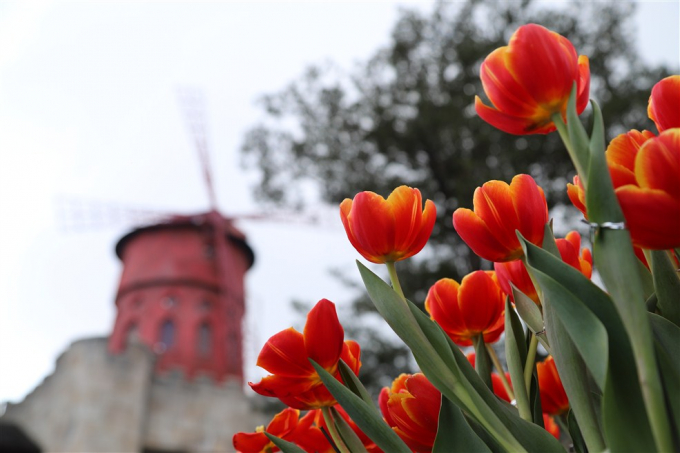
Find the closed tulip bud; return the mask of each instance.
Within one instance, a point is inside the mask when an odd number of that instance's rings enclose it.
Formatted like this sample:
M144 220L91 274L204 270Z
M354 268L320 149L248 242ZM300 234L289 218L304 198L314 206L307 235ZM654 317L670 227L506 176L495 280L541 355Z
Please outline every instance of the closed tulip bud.
M474 337L482 334L485 342L490 343L497 341L504 330L504 296L496 281L494 272L476 271L463 278L460 284L454 280L445 278L438 281L430 288L425 303L425 308L433 320L438 323L454 342L461 346L470 346Z
M372 192L362 192L356 195L353 200L345 199L340 206L340 214L348 238L357 251L365 258L374 263L396 262L410 257L422 250L430 236L436 219L436 208L432 201L426 200L424 210L420 191L406 186L400 186L392 192L386 200L381 196Z
M565 412L569 409L569 403L554 362L553 358L550 356L544 361L536 364L539 384L540 395L543 412L551 416L559 415Z
M672 128L676 128L680 127L680 75L673 75L663 79L654 86L648 104L648 116L656 125L659 132Z
M635 156L633 171L634 180L627 184L616 187L616 194L624 215L634 244L642 248L663 250L680 247L680 127L663 131L659 136L645 141Z
M548 209L544 194L530 175L516 175L510 184L500 181L490 181L475 190L473 200L474 210L459 208L453 213L453 225L460 236L473 251L480 257L493 262L511 261L522 257L523 253L516 231L520 232L526 240L538 246L542 244L545 226L548 221Z
M336 401L323 384L318 374L309 361L310 358L339 380L338 362L341 358L357 375L361 366L359 344L350 340L344 341L344 331L339 322L334 304L324 298L309 312L303 334L291 328L278 333L269 339L258 356L257 365L273 374L264 378L257 384L249 383L252 389L261 395L279 398L286 405L300 410L313 409L335 405Z
M441 402L441 394L428 380L423 374L418 373L413 375L402 374L393 383L391 388L386 387L382 389L379 398L379 405L386 422L412 450L423 453L428 453L432 451L437 432L439 413Z
M495 50L482 63L480 74L484 91L495 108L485 105L478 96L475 100L475 107L478 115L491 125L505 132L516 135L539 134L546 134L556 129L552 119L553 114L560 114L564 119L568 98L575 82L577 89L576 107L579 115L588 104L590 79L589 62L587 57L578 55L573 45L564 37L539 25L529 24L517 29L510 39L509 45Z

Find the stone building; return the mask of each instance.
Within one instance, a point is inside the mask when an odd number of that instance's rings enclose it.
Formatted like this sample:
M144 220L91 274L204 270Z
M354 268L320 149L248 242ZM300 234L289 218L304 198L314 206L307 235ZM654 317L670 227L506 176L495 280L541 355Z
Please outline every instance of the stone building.
M54 371L19 404L8 404L0 422L0 452L155 452L232 452L231 436L238 431L251 431L261 421L243 393L242 324L244 313L244 275L254 262L254 255L243 234L215 210L202 215L173 217L167 221L133 230L117 242L116 253L124 265L115 301L118 313L109 338L92 338L75 341L58 359Z

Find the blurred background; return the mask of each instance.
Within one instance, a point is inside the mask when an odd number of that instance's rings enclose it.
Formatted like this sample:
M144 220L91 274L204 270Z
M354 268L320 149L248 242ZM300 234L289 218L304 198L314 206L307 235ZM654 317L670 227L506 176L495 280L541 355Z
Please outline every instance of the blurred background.
M492 128L474 116L474 95L483 95L478 78L479 64L490 51L506 43L513 30L525 22L538 22L570 38L579 53L590 56L593 97L603 106L608 138L632 128L654 130L645 112L651 86L666 75L680 72L680 11L678 2L446 2L124 2L1 1L0 6L0 368L0 401L19 401L53 370L55 358L77 338L109 335L115 318L114 296L122 268L112 249L120 236L157 214L189 214L208 210L209 202L199 158L176 95L179 87L194 86L202 93L213 180L219 211L236 219L258 259L246 279L245 380L256 381L265 373L254 366L256 354L269 336L291 325L301 328L304 320L290 303L303 307L325 297L336 302L350 333L367 352L364 362L389 380L410 364L405 351L391 345L389 335L363 327L376 325L360 289L353 287L356 254L345 237L337 213L337 203L363 189L386 195L399 184L411 184L437 203L439 215L433 238L420 259L403 266L407 293L421 304L430 284L444 276L456 278L485 265L469 252L451 227L451 214L457 206L470 206L472 190L490 178L508 180L516 173L531 173L545 189L561 235L578 219L566 198L565 186L574 174L566 155L555 136L511 137ZM375 375L366 377L373 388L386 384Z

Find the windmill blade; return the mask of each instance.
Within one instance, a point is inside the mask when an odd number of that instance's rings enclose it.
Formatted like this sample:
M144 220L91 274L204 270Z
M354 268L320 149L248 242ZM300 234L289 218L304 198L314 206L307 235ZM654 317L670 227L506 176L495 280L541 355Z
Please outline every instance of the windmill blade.
M210 209L216 211L217 207L216 197L212 178L212 174L209 157L209 151L207 139L207 125L205 103L205 98L203 94L199 89L191 87L180 87L177 92L180 105L188 128L194 143L195 148L198 154L200 164L209 199Z

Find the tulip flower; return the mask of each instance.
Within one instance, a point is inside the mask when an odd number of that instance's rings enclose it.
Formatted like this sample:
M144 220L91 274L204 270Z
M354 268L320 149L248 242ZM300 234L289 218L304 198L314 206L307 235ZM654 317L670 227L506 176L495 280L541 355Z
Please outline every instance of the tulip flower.
M445 278L438 281L431 287L426 298L425 307L433 320L437 322L455 343L461 346L470 346L474 337L482 334L485 342L490 343L497 341L504 330L504 296L501 289L498 285L493 272L476 271L465 276L460 284L452 279Z
M314 414L310 413L300 419L298 409L287 408L275 415L266 428L258 427L254 433L238 433L233 436L233 445L236 451L243 453L272 453L280 450L266 437L265 432L287 441L294 443L309 453L320 452L318 453L332 452L333 448L319 428L312 426L314 419Z
M680 127L680 75L674 75L663 79L654 86L648 104L648 116L656 125L660 133L668 129Z
M551 416L559 415L565 412L569 409L569 403L554 362L553 358L550 356L544 361L536 364L541 402L543 412Z
M500 181L490 181L475 190L473 200L474 210L459 208L453 213L453 225L460 236L475 253L482 258L494 262L510 261L521 258L523 252L516 234L517 229L531 243L540 246L543 240L545 225L548 221L548 209L543 191L535 182L531 176L522 174L515 176L510 184Z
M335 304L323 298L308 314L303 334L291 328L278 333L269 339L258 356L257 365L272 373L256 384L249 383L252 389L261 395L279 398L286 405L300 410L313 409L335 405L336 401L323 384L318 374L309 361L310 358L339 380L338 362L341 358L357 375L361 366L359 345L353 341L344 341L344 331L338 320Z
M433 201L427 200L423 210L420 190L401 185L392 192L386 200L381 196L369 191L358 193L353 200L345 199L340 206L340 214L348 238L356 250L365 258L374 263L396 262L410 257L418 253L425 245L431 234L436 217L436 209Z
M432 451L438 427L438 421L441 402L441 394L428 380L423 374L418 373L413 375L401 374L393 383L391 388L384 387L379 396L379 405L386 422L412 450L423 453L428 453Z
M568 99L575 81L577 88L576 108L579 115L588 104L590 79L589 62L587 56L578 56L574 47L567 39L556 33L536 24L529 24L518 28L512 36L508 45L495 50L483 62L481 68L481 78L484 91L495 108L485 105L478 96L475 100L475 107L478 115L491 125L505 132L516 135L539 134L546 134L556 129L552 119L553 114L560 114L564 119Z
M663 131L658 137L647 140L638 151L634 163L634 182L617 187L615 191L627 223L633 243L642 248L663 250L680 247L680 127Z
M586 204L585 197L585 190L583 184L578 175L573 176L573 184L569 183L567 185L567 194L570 200L575 207L581 212L586 220L588 220Z

